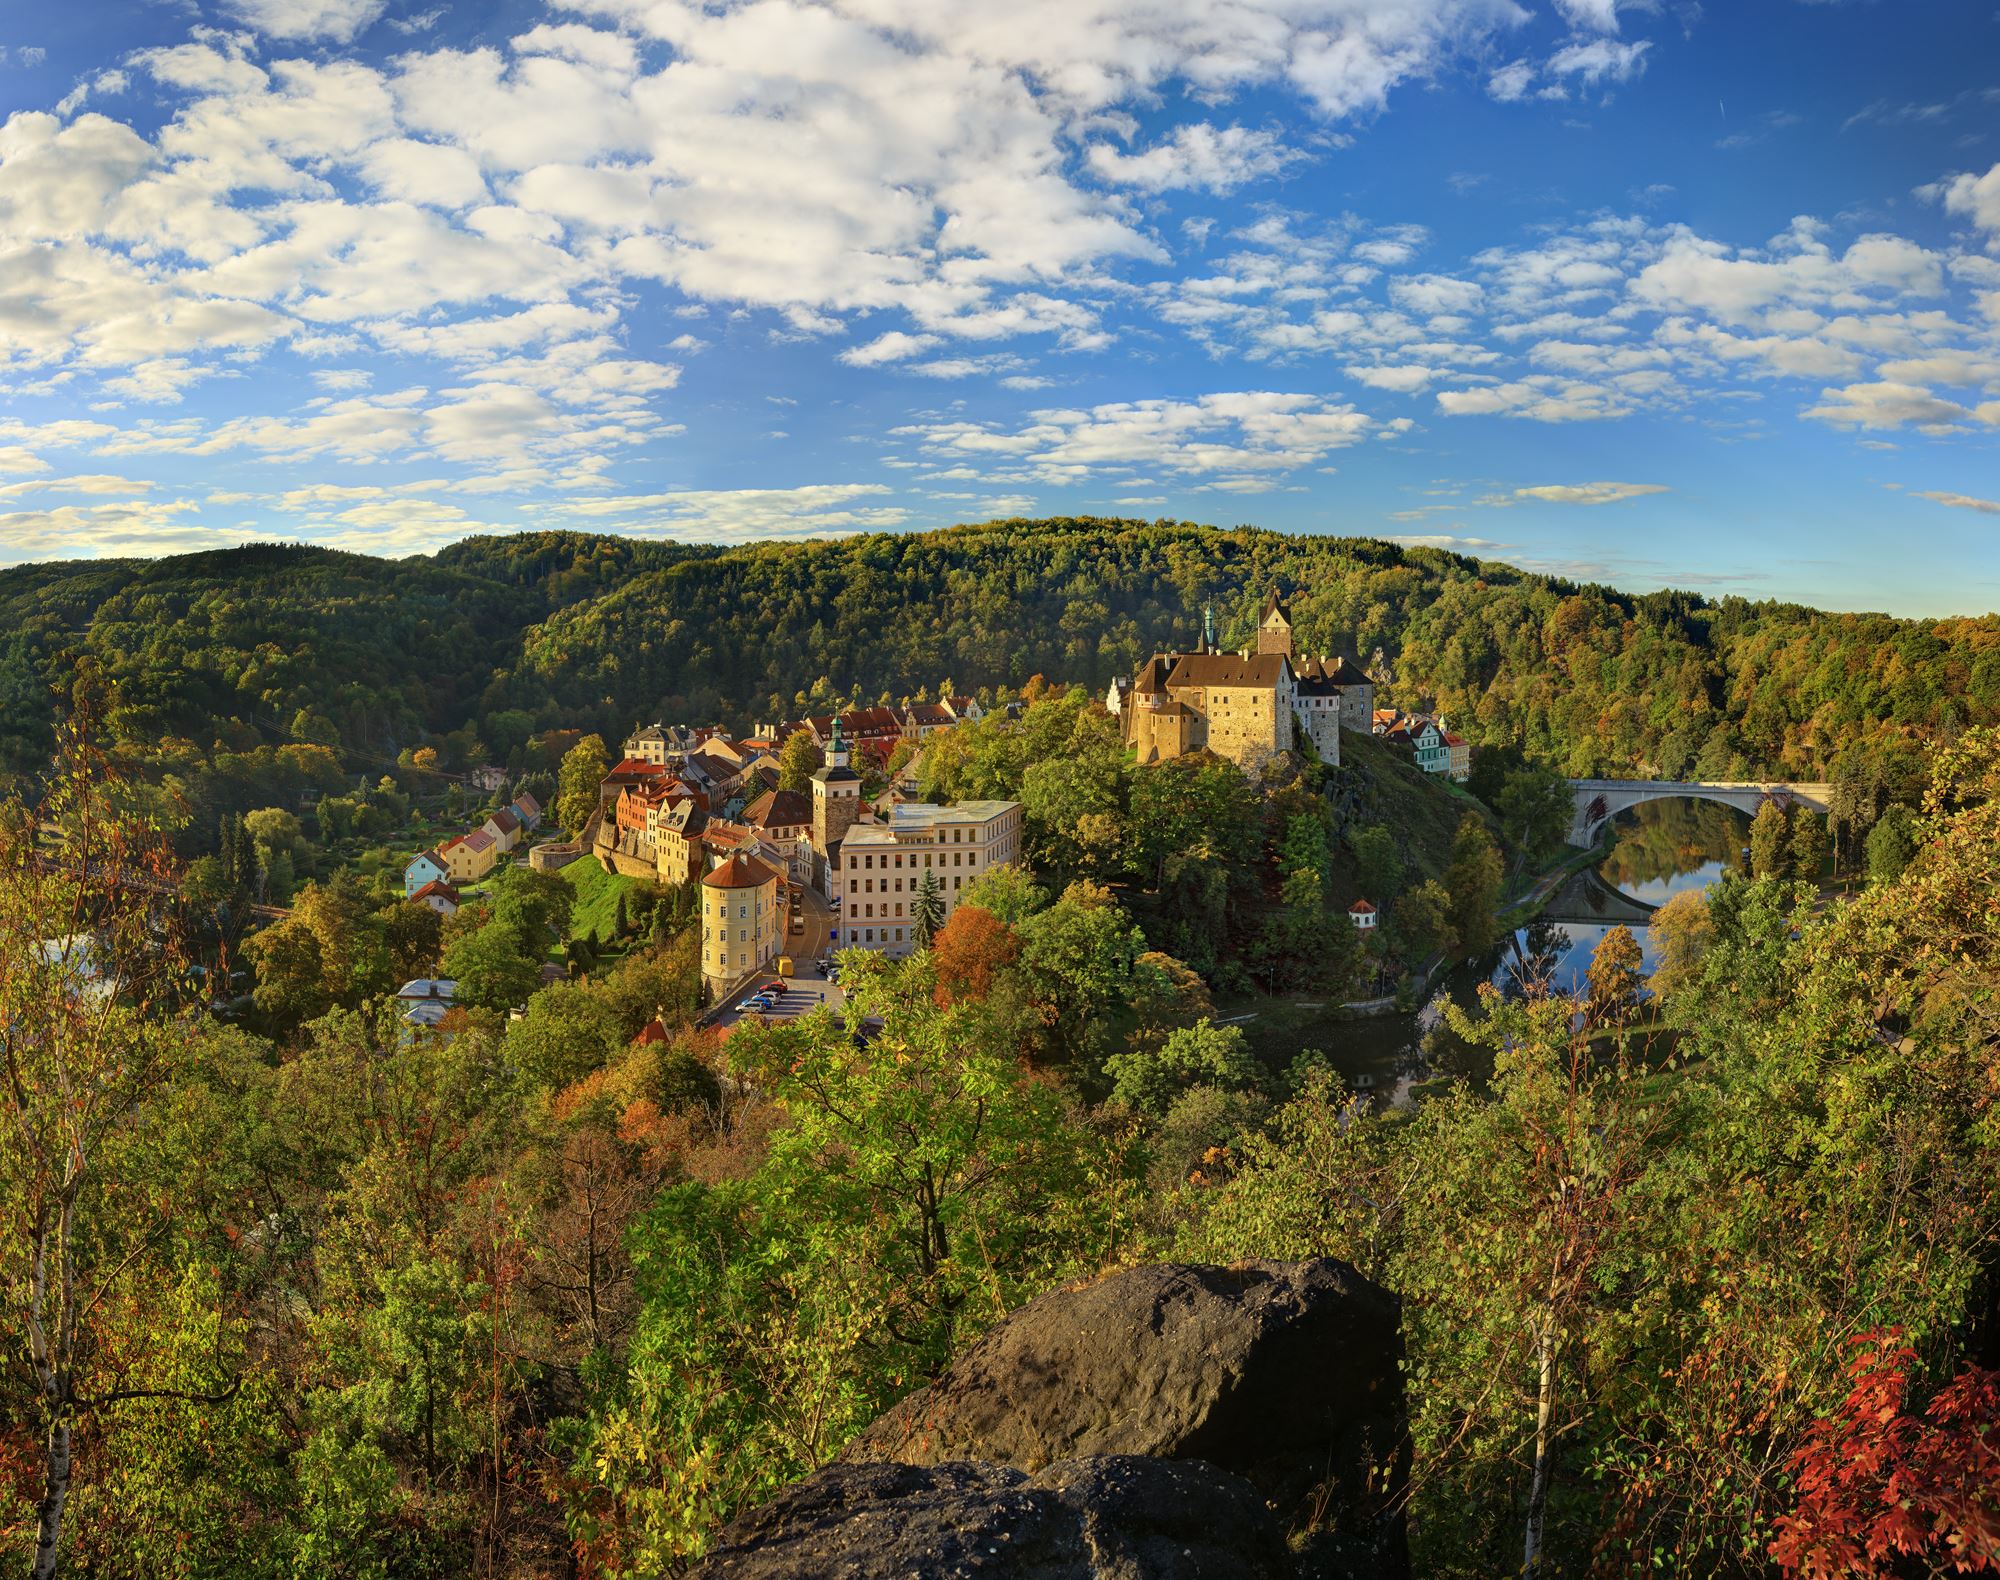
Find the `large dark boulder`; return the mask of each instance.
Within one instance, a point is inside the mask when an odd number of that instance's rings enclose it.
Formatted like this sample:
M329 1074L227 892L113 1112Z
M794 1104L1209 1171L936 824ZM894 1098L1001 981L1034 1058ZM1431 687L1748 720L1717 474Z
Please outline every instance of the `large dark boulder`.
M832 1464L729 1526L690 1580L1138 1580L1281 1580L1293 1572L1276 1524L1252 1486L1204 1464L1115 1456L1063 1461L1032 1476L1011 1467L963 1463L921 1467L890 1464Z
M1402 1507L1408 1463L1399 1300L1342 1262L1320 1259L1301 1263L1249 1262L1231 1268L1153 1264L1043 1295L1005 1318L937 1381L900 1402L859 1435L841 1457L850 1463L887 1462L924 1466L974 1460L1031 1472L1080 1456L1125 1455L1204 1461L1253 1482L1288 1532L1309 1540L1318 1573L1393 1576L1407 1572Z

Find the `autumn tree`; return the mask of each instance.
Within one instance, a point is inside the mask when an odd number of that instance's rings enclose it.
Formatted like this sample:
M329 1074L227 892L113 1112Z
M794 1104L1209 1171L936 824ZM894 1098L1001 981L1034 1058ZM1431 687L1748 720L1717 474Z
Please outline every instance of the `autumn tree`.
M49 1580L61 1566L77 1424L122 1402L164 1394L149 1376L144 1348L108 1343L106 1328L126 1283L170 1228L174 1181L149 1179L145 1155L125 1145L125 1132L142 1104L166 1084L187 1039L169 1017L176 1009L177 972L149 918L149 889L170 876L156 833L106 814L109 764L66 726L60 777L37 817L0 816L0 1107L0 1201L5 1203L0 1252L0 1286L14 1359L31 1392L38 1447L33 1470L40 1487L32 1575ZM64 828L62 847L47 855L36 847L38 821Z
M1697 980L1714 931L1707 900L1699 890L1685 890L1673 895L1653 913L1648 922L1649 939L1656 952L1658 963L1648 983L1657 998L1668 999Z
M931 948L939 1003L983 1001L991 992L997 975L1008 969L1019 954L1019 942L1012 928L981 906L961 902L938 932Z
M1594 1024L1622 1024L1629 1014L1634 1000L1644 980L1642 952L1631 930L1621 924L1608 929L1593 952L1586 974L1588 985L1588 1015Z

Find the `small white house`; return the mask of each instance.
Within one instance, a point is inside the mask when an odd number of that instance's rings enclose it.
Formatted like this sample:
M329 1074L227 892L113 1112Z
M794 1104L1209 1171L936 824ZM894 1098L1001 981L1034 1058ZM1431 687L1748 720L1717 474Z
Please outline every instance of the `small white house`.
M409 899L430 909L442 917L450 917L458 911L460 904L456 889L448 880L440 879L429 882L408 897Z
M1376 927L1379 915L1377 908L1365 899L1357 899L1348 907L1348 914L1351 924L1358 930L1370 930Z

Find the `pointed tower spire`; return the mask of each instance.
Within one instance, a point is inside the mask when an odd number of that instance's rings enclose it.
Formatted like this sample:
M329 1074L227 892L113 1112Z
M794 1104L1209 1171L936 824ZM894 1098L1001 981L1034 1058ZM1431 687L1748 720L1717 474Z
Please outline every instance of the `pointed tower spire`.
M1216 652L1216 639L1212 604L1205 604L1203 612L1203 653L1212 653Z
M832 730L825 753L825 765L829 767L848 767L849 756L848 750L843 738L839 716L837 714L833 721Z

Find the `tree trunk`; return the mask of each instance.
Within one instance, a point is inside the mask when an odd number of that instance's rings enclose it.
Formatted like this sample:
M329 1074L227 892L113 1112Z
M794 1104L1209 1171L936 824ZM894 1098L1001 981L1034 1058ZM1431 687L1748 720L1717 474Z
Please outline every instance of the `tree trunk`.
M58 1571L62 1522L71 1473L71 1429L67 1419L58 1419L49 1429L45 1459L45 1492L39 1508L39 1530L32 1574L34 1580L52 1580Z
M1541 1573L1544 1525L1552 1451L1551 1432L1555 1387L1555 1325L1552 1318L1545 1321L1538 1344L1539 1376L1536 1446L1525 1536L1523 1574L1531 1576Z

